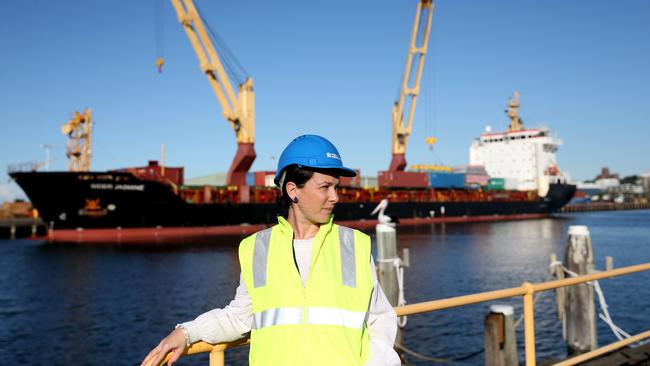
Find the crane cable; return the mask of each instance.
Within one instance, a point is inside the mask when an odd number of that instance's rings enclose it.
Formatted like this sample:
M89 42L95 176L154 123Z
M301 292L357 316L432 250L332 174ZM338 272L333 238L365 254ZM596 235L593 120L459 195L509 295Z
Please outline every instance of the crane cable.
M231 79L237 82L237 84L243 84L249 74L238 60L234 54L216 31L214 31L209 22L204 18L203 13L198 4L195 4L197 8L199 16L204 24L214 44L222 58L225 69Z
M154 16L155 38L155 46L156 66L158 73L162 73L162 69L164 64L164 33L163 22L162 20L164 7L163 6L162 0L154 0Z

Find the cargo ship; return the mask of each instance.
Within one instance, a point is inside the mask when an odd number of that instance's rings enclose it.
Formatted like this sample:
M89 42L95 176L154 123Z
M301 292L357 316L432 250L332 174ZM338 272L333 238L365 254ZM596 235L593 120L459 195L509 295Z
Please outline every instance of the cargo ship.
M49 240L54 241L121 243L175 241L215 235L251 233L275 223L277 215L284 214L275 204L280 190L268 185L273 172L249 172L244 185L214 186L191 186L184 184L184 167L167 167L151 160L147 166L100 172L53 172L13 171L9 174L24 191L49 228ZM371 211L384 199L389 202L384 214L405 225L441 222L496 220L545 217L557 211L573 197L576 188L560 170L554 154L561 143L547 128L525 129L518 116L519 97L516 93L509 103L508 112L512 122L506 131L494 132L489 128L471 143L470 150L470 165L454 169L427 171L421 167L416 171L379 171L378 186L362 188L360 178L342 178L339 190L340 201L334 211L336 221L358 228L374 226L377 222Z
M153 160L146 166L99 172L90 171L90 142L92 120L90 110L76 114L61 130L70 137L67 154L70 161L68 172L39 172L14 169L9 174L25 192L48 226L48 240L62 242L124 243L129 242L175 242L218 235L251 233L276 222L278 189L268 186L272 172L248 172L255 158L255 98L252 78L248 77L235 89L222 65L221 58L204 27L204 21L193 6L189 9L175 2L175 9L184 28L221 107L225 118L235 133L238 148L227 175L226 186L209 185L195 186L184 184L183 167L168 167ZM432 0L419 0L399 95L392 108L392 158L388 170L379 172L376 186L362 186L359 179L341 179L339 200L334 212L335 220L346 225L361 228L374 226L377 222L371 214L380 202L384 207L383 220L389 217L403 225L425 223L510 219L543 217L557 211L573 197L575 190L556 165L555 152L560 143L547 129L524 129L518 114L518 94L509 101L508 115L512 121L507 131L494 133L489 129L473 142L470 151L470 165L456 169L406 169L406 149L412 126L434 9ZM428 136L427 143L432 145L436 139Z

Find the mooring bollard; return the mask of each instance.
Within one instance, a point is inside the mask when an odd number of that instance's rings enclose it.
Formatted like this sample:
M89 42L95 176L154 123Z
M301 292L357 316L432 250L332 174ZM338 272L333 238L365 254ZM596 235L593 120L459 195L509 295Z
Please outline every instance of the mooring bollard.
M592 284L585 283L566 287L565 318L566 338L569 354L582 353L593 350L597 347L595 316L594 291ZM564 266L570 271L579 276L594 272L594 258L592 244L589 231L586 226L569 226L568 237L565 249Z
M379 263L378 280L387 298L392 306L400 306L400 282L398 278L398 272L404 270L400 268L401 264L397 255L396 233L396 229L390 225L381 223L376 226L377 250L378 255L377 262ZM398 318L398 330L395 341L396 345L403 345L404 333L402 329L406 324L406 317ZM407 250L404 257L410 257ZM403 287L403 278L401 284Z
M378 255L377 262L379 263L378 280L387 298L392 306L397 306L398 298L398 285L397 272L395 268L394 262L397 258L396 237L396 229L386 224L376 224L377 250Z
M518 366L517 347L513 317L514 313L513 307L509 305L492 305L489 312L484 319L484 336L485 366Z

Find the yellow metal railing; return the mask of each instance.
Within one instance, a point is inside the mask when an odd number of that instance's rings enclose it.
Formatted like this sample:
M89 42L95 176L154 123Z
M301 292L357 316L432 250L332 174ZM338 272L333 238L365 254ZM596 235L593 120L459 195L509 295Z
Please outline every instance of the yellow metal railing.
M583 283L591 281L615 277L650 270L650 262L591 274L540 283L524 282L521 286L499 290L407 305L395 308L397 316L413 315L467 305L518 296L523 296L525 357L526 366L536 366L534 326L534 308L533 297L535 293ZM553 366L568 366L577 364L623 347L627 345L650 337L650 330L608 345L587 353L579 355L556 364ZM189 355L206 352L210 352L210 366L222 366L224 362L224 353L226 348L241 345L248 344L248 338L234 343L225 343L214 345L202 342L194 343L185 353ZM165 363L169 356L169 354L161 364Z

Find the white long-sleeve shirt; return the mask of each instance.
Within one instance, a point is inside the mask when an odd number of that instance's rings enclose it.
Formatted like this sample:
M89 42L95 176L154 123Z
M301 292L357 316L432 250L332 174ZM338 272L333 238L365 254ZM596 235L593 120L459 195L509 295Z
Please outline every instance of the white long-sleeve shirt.
M241 338L251 331L251 326L253 322L253 315L251 298L240 274L240 283L236 290L235 298L223 309L214 309L200 315L194 320L180 324L187 330L190 344L200 340L210 343L230 342ZM374 282L368 313L367 325L369 330L370 340L370 356L365 366L396 366L401 364L400 358L393 348L397 329L397 319L394 311L377 280L374 263L371 257L371 266ZM306 240L294 240L294 254L303 285L305 286L308 278L311 261L312 239Z

